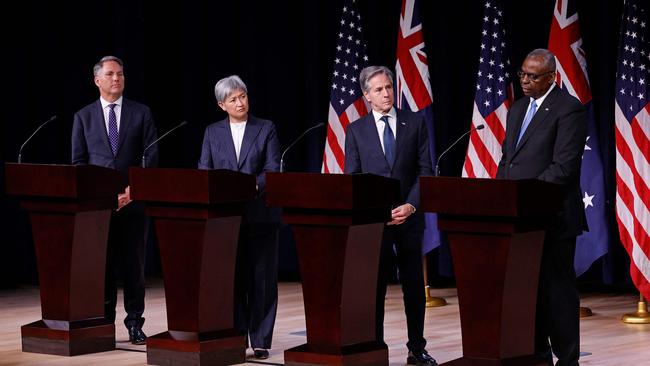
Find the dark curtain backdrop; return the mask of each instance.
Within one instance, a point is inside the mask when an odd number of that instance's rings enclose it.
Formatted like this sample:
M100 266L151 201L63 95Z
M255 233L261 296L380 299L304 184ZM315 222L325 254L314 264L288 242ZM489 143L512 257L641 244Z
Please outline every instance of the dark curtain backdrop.
M275 121L282 146L287 146L305 129L327 119L332 63L343 1L198 1L168 2L127 0L72 2L23 1L14 3L4 12L3 33L5 92L2 123L2 161L16 161L19 146L39 124L56 114L59 118L33 139L23 152L24 162L69 164L71 124L74 112L99 97L92 77L92 66L102 55L115 55L125 60L126 97L146 103L152 108L160 135L185 119L189 124L160 142L161 167L196 167L205 126L226 116L216 105L213 90L215 82L226 75L239 74L248 85L252 113ZM484 1L420 1L434 98L436 145L439 153L470 127ZM577 3L606 169L612 211L614 176L613 112L615 67L622 0L581 0ZM0 249L0 284L7 286L36 281L35 261L28 219L19 209L16 200L0 195L2 242ZM547 46L554 0L524 1L504 1L513 65L517 68L531 49ZM394 67L397 32L401 0L358 0L371 63ZM288 170L320 172L325 130L313 131L285 157ZM597 282L626 283L627 256L619 245L616 226L612 219L612 251L585 276ZM443 175L459 176L467 144L466 140L447 155L440 165ZM281 270L288 273L297 271L289 227L282 230ZM437 250L430 259L432 278L436 274ZM151 262L155 268L155 244ZM516 97L522 95L516 84Z

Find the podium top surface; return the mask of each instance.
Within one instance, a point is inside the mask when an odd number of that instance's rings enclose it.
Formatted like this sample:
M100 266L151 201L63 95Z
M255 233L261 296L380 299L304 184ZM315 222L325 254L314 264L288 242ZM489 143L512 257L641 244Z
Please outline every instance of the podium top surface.
M222 169L209 170L193 169L159 168L143 168L131 167L129 171L130 192L132 199L141 201L174 203L199 204L209 205L210 204L243 202L251 200L256 195L256 181L255 176L234 171Z
M420 177L421 199L421 208L425 211L441 214L516 218L550 216L562 209L563 189L558 185L533 179L519 180L489 179L448 177Z
M378 208L400 204L400 189L399 180L371 174L336 174L302 173L286 172L288 173L267 173L266 178L267 202L269 206L277 206L313 209L351 210Z
M5 163L5 175L6 191L7 195L52 198L59 198L80 200L110 197L111 199L115 198L120 191L120 179L119 174L116 170L92 165L66 165Z

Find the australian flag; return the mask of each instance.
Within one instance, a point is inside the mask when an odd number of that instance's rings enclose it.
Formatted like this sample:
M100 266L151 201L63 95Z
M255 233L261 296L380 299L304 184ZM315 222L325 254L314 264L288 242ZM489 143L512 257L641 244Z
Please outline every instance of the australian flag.
M557 77L557 84L579 100L584 105L588 112L588 136L584 150L581 171L581 185L585 212L587 217L589 231L584 233L577 238L574 266L578 276L587 271L594 261L607 253L609 244L608 222L606 218L606 202L603 166L598 135L593 112L591 92L588 79L585 55L581 47L582 43L575 1L559 0L555 4L549 40L549 50L556 55Z
M403 0L400 16L400 21L398 33L396 70L396 99L397 107L401 109L407 109L422 115L425 119L429 135L429 148L431 156L432 165L435 165L435 145L432 108L432 92L429 77L429 72L421 21L419 15L417 0ZM437 219L436 214L428 213L425 216L425 229L422 249L423 255L440 245L440 234L437 227Z

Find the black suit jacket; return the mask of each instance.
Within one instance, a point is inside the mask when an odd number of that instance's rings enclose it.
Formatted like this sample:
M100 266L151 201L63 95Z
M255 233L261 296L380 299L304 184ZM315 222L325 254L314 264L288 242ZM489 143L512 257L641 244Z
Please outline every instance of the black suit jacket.
M530 99L526 97L515 102L508 113L505 140L502 145L502 157L498 167L497 178L512 179L522 179L533 178L557 184L563 187L564 196L563 209L558 215L556 225L548 232L560 238L565 238L580 235L587 227L580 185L580 172L582 157L586 140L586 111L580 102L556 85L539 107L524 134L519 144L515 146Z
M144 148L153 142L157 137L157 132L150 109L143 104L123 98L122 100L118 147L115 156L111 149L102 108L100 100L98 100L84 107L75 114L72 135L72 165L85 164L96 165L118 170L121 176L123 188L128 185L128 168L134 166L140 166ZM153 167L157 165L158 155L158 148L154 145L147 151L146 160L147 167Z
M245 217L250 222L271 222L276 223L280 222L280 209L267 207L265 199L265 173L279 171L280 147L278 137L273 122L249 115L240 149L239 161L237 159L228 117L207 127L205 131L201 155L198 165L199 169L226 169L255 175L259 193L255 199L249 203Z
M420 195L419 177L432 175L429 151L428 134L424 118L412 112L397 109L395 161L392 170L387 162L382 149L373 114L369 114L348 125L346 133L345 146L345 173L370 173L398 179L400 183L402 201L419 209Z

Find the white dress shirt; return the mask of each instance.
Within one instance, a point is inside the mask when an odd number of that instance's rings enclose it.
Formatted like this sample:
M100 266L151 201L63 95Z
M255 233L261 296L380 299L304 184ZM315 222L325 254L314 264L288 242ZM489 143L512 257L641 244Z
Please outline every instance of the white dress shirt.
M239 161L240 152L244 134L247 121L244 122L230 123L230 127L236 154L237 161Z
M382 149L385 154L384 141L384 135L385 123L381 119L384 115L374 110L372 112L376 125ZM389 118L388 122L391 129L396 140L397 135L396 126L397 125L396 118L396 112L395 108L391 108L391 110L386 114Z

